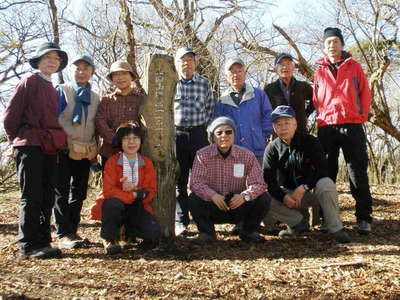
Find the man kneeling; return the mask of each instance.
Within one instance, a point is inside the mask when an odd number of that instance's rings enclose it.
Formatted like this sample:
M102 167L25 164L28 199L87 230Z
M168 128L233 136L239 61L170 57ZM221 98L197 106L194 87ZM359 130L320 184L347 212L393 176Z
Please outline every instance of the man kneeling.
M324 226L333 236L338 243L348 243L352 241L344 230L339 214L338 197L335 184L328 176L326 160L321 145L314 136L296 131L297 127L294 111L290 106L277 106L271 115L274 131L278 137L268 145L265 151L263 163L264 179L268 186L269 192L273 198L269 212L266 218L274 218L289 225L287 230L281 231L279 235L294 235L308 230L308 224L297 208L305 208L319 203L322 208L324 216Z
M253 153L244 148L233 144L236 131L235 123L229 118L225 117L219 117L208 126L208 134L211 145L203 148L198 151L195 158L190 179L190 188L192 192L189 202L189 208L200 234L194 243L201 244L207 244L216 241L214 224L230 223L236 224L242 221L243 225L239 237L246 242L261 242L265 239L256 231L267 212L270 204L270 199L265 191L267 187L263 180L261 167Z

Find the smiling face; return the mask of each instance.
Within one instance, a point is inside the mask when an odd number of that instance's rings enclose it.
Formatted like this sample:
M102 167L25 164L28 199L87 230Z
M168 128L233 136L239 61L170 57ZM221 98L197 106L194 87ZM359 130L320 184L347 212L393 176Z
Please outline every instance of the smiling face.
M234 131L232 127L228 125L221 125L214 130L213 136L213 140L217 146L217 147L220 151L224 153L229 151L233 144L234 140Z
M236 91L240 91L243 86L244 86L246 75L245 67L242 64L234 63L226 73L225 75L231 87Z
M343 45L339 37L335 36L332 36L325 39L324 44L324 50L330 59L330 60L334 62L341 59L341 57L343 49Z
M188 79L192 78L193 75L196 67L196 63L195 56L193 53L187 53L180 58L176 59L175 62L176 67L179 77L184 79Z
M293 75L293 74L295 67L293 62L290 58L286 57L284 58L282 58L278 64L276 66L276 71L280 78L286 82L289 82Z
M111 79L112 83L116 86L116 88L123 92L131 89L131 85L133 80L131 73L127 71L116 71L111 74Z
M90 80L93 73L93 67L89 64L84 61L81 60L76 62L72 65L72 70L74 77L75 80L79 86L84 87L89 81Z
M61 59L57 51L51 51L40 57L38 64L38 68L40 72L47 76L51 76L54 73L56 73L61 63Z
M273 125L274 130L277 136L281 139L289 145L294 135L297 128L297 122L295 118L287 117L279 117L278 119L274 120Z
M138 136L132 133L130 133L122 138L122 149L125 155L129 158L135 158L138 151L139 151L141 144L141 138Z

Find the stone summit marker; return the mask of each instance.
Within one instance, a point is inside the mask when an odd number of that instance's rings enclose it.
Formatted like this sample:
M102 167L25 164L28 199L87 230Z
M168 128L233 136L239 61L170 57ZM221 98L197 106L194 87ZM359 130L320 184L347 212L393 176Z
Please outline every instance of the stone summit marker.
M171 56L159 54L147 54L145 57L145 71L143 85L148 97L141 110L147 129L147 134L143 146L144 154L150 158L153 162L157 173L157 192L152 202L157 218L160 223L163 237L167 238L174 236L175 220L176 195L175 188L176 183L175 178L176 163L175 150L175 139L173 113L173 102L176 83L178 78L174 68L173 58Z

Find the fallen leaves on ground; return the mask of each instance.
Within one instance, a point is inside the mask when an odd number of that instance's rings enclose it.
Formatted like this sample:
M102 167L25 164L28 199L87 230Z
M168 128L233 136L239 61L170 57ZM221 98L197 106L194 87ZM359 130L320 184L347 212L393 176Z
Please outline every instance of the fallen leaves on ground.
M267 242L259 245L245 244L236 236L228 235L233 225L217 225L218 243L206 246L196 246L190 241L198 235L195 225L191 224L186 233L176 238L172 246L145 252L135 249L128 250L122 254L110 257L104 254L99 234L100 224L89 220L89 207L95 197L95 191L91 192L85 204L80 231L81 236L88 238L92 243L85 249L63 250L63 257L59 259L19 261L16 241L19 198L18 191L2 195L0 202L0 299L190 299L396 299L400 299L400 200L400 192L397 186L373 186L374 208L373 235L361 236L355 232L354 202L346 185L339 185L341 213L345 227L355 243L348 245L340 245L334 242L328 234L323 234L315 228L304 236L281 238L267 234L269 227L261 230Z

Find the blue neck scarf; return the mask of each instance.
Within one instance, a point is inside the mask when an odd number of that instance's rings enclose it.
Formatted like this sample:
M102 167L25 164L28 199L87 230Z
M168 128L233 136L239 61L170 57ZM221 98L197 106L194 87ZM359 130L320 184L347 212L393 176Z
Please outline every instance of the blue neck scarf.
M85 117L85 121L87 120L88 114L88 105L90 105L91 101L90 94L91 96L91 86L89 82L86 86L87 87L81 87L74 81L72 82L72 86L74 89L76 94L75 99L75 105L73 110L72 119L72 124L77 123L81 124L82 111L84 111Z

